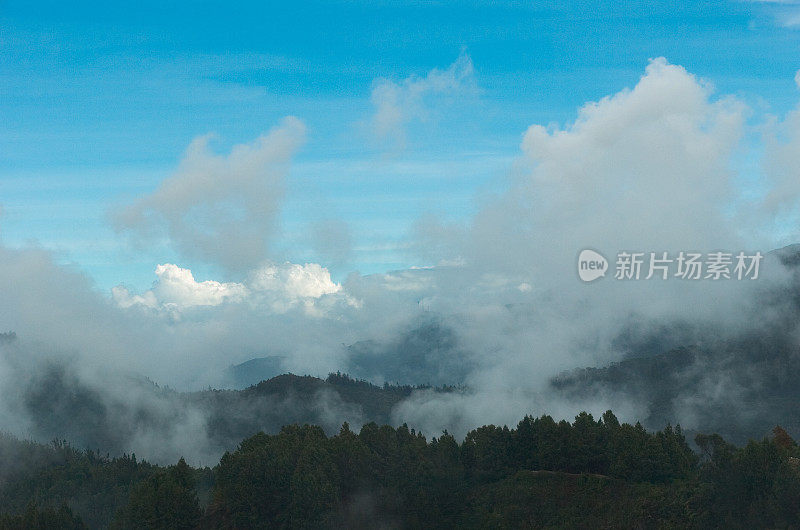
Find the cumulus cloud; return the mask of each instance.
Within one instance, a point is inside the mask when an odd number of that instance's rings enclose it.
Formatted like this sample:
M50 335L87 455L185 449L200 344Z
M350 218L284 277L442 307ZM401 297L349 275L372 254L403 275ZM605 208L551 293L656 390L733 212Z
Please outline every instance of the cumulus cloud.
M533 125L526 131L522 143L522 169L508 192L478 215L472 228L472 261L484 261L488 255L516 270L530 270L533 256L537 267L548 260L551 270L588 244L612 250L628 248L670 250L738 246L738 234L727 209L738 192L729 157L739 145L746 110L743 104L728 98L711 101L711 89L681 67L656 58L634 88L583 106L576 121L563 129Z
M399 82L384 78L378 79L373 83L371 98L375 111L371 120L372 131L379 139L392 141L401 148L406 142L406 128L409 123L416 120L426 120L431 110L426 103L427 98L435 96L456 96L460 94L473 93L477 91L473 65L468 55L463 54L445 70L433 69L424 77L413 76L406 78Z
M241 301L247 294L247 290L243 284L233 282L226 283L210 280L199 282L195 280L191 271L172 264L161 264L156 267L155 273L158 278L155 288L140 295L131 294L124 286L117 286L112 291L112 295L117 304L124 308L137 304L153 308L162 305L167 307L182 308L198 306L215 306L227 301Z
M300 298L304 297L317 298L323 295L335 293L340 290L340 286L331 280L329 271L318 264L310 263L303 265L287 263L282 266L269 265L261 268L254 273L251 284L254 288L264 291L277 291L284 292L289 298Z
M282 264L265 264L251 272L246 282L221 282L213 280L196 281L191 271L173 264L157 265L155 272L157 278L153 288L141 294L133 293L123 286L112 288L112 297L119 307L126 308L137 306L166 311L175 317L183 310L192 308L217 306L225 303L229 304L246 303L248 308L258 307L263 310L284 313L299 304L318 315L321 308L315 308L317 298L338 293L342 286L332 281L328 270L318 264L308 263L301 265L287 262Z
M304 141L305 125L298 118L286 117L281 124L251 143L234 146L227 156L215 154L209 149L210 135L195 139L188 148L176 172L162 183L157 190L112 215L116 229L148 240L164 238L186 257L201 259L235 271L245 271L255 266L267 257L269 240L276 228L277 215L284 192L284 182L293 155Z
M575 273L577 254L586 247L600 250L612 261L621 250L648 252L769 250L776 241L745 231L746 223L770 223L770 217L737 210L743 191L730 160L740 147L748 108L735 98L715 97L712 87L680 67L660 58L651 61L636 86L583 106L574 122L562 127L533 125L523 135L520 158L509 180L507 190L488 202L467 227L437 226L427 218L416 246L439 260L458 261L462 266L439 270L435 287L424 300L429 309L451 315L447 322L474 352L476 367L466 381L477 397L443 397L452 416L469 425L493 420L473 413L475 400L487 402L499 421L509 421L503 414L520 407L509 405L527 400L530 410L543 411L541 393L552 375L575 366L597 366L620 358L616 342L626 326L634 326L646 335L659 324L684 319L693 325L742 330L754 324L752 302L757 296L753 283L618 281L609 278L590 285L581 284ZM425 407L410 406L403 411L409 421L426 423ZM776 195L797 205L797 194L783 190ZM617 399L618 408L634 409ZM785 159L798 160L795 149Z
M698 319L726 313L708 303L709 297L736 297L731 286L705 283L603 281L587 287L576 280L575 263L581 248L597 248L613 261L618 251L660 252L768 249L772 241L748 239L739 230L744 226L734 206L741 193L738 176L732 169L731 158L739 147L748 109L734 98L714 98L712 88L679 66L655 58L635 86L581 107L577 120L563 127L531 125L522 137L521 156L509 180L507 190L488 202L467 227L437 226L429 219L423 223L424 235L416 244L435 260L462 263L442 282L436 300L454 302L454 307L471 307L461 294L473 292L479 279L499 278L518 288L515 293L537 308L539 323L533 328L525 318L519 322L518 333L510 333L499 318L497 324L506 328L487 330L474 343L490 348L498 346L509 355L509 364L502 371L514 378L516 357L540 349L562 352L559 361L549 359L545 351L533 355L556 370L570 362L600 362L620 324L635 313L655 320L688 311L687 318ZM502 295L480 307L481 312L492 306L508 318L515 318L504 309L506 290ZM494 369L504 366L495 355ZM580 331L570 329L580 321Z

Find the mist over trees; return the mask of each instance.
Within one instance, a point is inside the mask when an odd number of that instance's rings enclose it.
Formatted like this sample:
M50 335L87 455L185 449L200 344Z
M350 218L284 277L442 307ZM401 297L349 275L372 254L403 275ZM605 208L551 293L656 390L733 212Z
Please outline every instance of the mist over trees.
M392 412L395 406L416 391L449 393L460 391L453 387L434 387L384 384L379 386L338 373L331 373L326 379L288 374L278 376L241 390L208 389L194 392L179 392L156 384L144 378L110 373L107 386L112 380L117 390L111 395L84 383L69 366L54 363L44 367L20 388L19 393L6 401L6 407L15 406L17 417L29 418L21 432L38 441L57 439L67 440L78 447L101 448L114 456L135 452L146 455L152 462L167 463L183 456L195 463L213 464L226 450L233 450L241 440L260 431L275 434L286 424L311 423L319 425L330 434L334 434L345 420L357 426L368 422L393 423Z

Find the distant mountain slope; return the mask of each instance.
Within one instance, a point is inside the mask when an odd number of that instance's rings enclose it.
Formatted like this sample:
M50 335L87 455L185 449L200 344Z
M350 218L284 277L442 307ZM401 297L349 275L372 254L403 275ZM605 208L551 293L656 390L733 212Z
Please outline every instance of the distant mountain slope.
M252 359L236 365L230 366L224 375L224 380L227 384L226 387L240 389L255 385L262 381L270 379L285 372L282 368L283 360L280 356L267 356Z
M429 316L414 323L393 337L386 339L372 339L359 341L345 347L345 364L339 368L356 378L372 381L388 382L406 385L445 385L462 383L472 368L470 357L461 347L454 332L439 320ZM242 389L287 372L283 357L276 354L252 359L228 368L222 378L222 387Z
M356 342L347 348L348 365L345 369L353 376L370 380L389 381L405 384L422 384L439 385L463 383L467 375L474 367L470 362L470 358L460 346L454 332L441 322L435 320L421 323L391 340L382 341L368 340Z
M381 387L340 374L332 374L325 380L314 377L283 374L240 391L230 390L210 390L180 396L205 412L207 420L206 427L208 436L220 447L231 448L236 441L257 431L276 432L284 425L294 423L312 423L322 425L328 432L336 432L343 422L347 421L354 425L360 425L369 422L390 423L392 407L412 392L412 387L386 385Z
M800 433L800 351L797 334L800 319L800 245L792 245L769 253L768 259L777 258L790 274L792 279L787 289L764 291L758 303L764 317L747 330L705 329L694 335L697 344L663 350L664 345L673 345L675 337L690 337L686 324L678 323L673 333L667 323L658 330L659 336L672 338L657 345L651 344L640 348L640 355L631 352L629 358L605 367L577 369L560 375L551 380L552 391L565 397L590 399L594 396L604 396L645 407L649 414L641 421L650 428L680 421L688 429L701 425L707 430L717 432L737 443L743 443L749 438L762 436L779 423L795 434Z
M551 381L552 388L562 396L587 399L597 395L611 396L646 407L649 415L641 420L647 428L680 421L690 431L700 425L737 443L743 443L749 438L759 438L779 423L795 434L800 432L800 352L796 346L755 343L724 344L713 348L681 348L659 355L629 359L601 368L588 368L565 373Z
M102 448L112 454L145 450L151 459L171 461L183 455L170 452L182 444L192 448L191 453L209 461L216 460L224 451L234 449L240 440L257 432L276 433L284 424L318 424L331 433L336 433L344 421L358 427L367 422L390 423L392 408L418 387L386 385L381 387L340 374L332 374L326 379L288 374L275 377L242 390L208 390L184 393L160 387L145 379L122 378L116 383L127 391L109 396L84 384L63 366L52 366L28 384L20 403L29 422L27 434L38 440L67 439L77 447ZM120 393L128 397L124 402L113 399ZM438 391L453 391L441 387Z

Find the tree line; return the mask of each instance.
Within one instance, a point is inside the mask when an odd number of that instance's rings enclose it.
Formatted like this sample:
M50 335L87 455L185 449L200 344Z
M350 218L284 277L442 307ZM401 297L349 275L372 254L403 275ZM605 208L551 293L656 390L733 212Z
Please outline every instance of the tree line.
M368 423L356 433L346 424L332 437L315 425L288 425L275 435L260 433L243 440L235 451L225 453L215 468L192 468L182 459L173 466L154 466L130 456L111 458L56 442L50 447L18 441L18 457L32 461L2 473L0 484L0 528L374 528L470 528L571 527L788 528L800 525L800 449L786 431L776 426L773 435L737 448L716 435L697 435L693 451L679 426L648 433L640 424L620 423L610 410L597 419L583 412L571 422L526 416L515 428L487 425L469 432L461 443L448 433L429 439L413 429ZM12 454L5 443L0 450Z

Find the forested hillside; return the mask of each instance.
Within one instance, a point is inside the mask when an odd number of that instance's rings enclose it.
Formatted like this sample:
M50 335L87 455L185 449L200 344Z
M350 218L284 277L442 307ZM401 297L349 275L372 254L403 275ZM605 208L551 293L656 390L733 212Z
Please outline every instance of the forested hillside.
M390 423L392 408L416 389L431 388L387 384L378 386L335 372L324 379L309 376L281 375L242 390L221 390L209 389L193 392L178 392L155 384L141 377L119 377L114 383L127 391L116 400L88 385L63 365L51 365L28 384L17 399L30 421L26 431L36 440L65 439L79 447L100 448L116 456L145 446L149 457L164 461L173 461L182 455L202 459L204 463L214 463L227 450L233 450L241 440L258 432L277 433L283 425L298 423L317 424L333 435L344 420L359 425L369 422ZM436 392L452 392L455 387L437 387Z
M243 440L235 451L225 454L215 468L192 468L182 459L168 467L153 466L131 455L112 459L57 443L47 446L3 437L0 484L1 528L432 528L484 528L557 527L634 528L650 527L713 528L791 527L800 519L800 448L782 428L776 426L772 436L737 449L717 435L697 435L698 454L689 447L679 426L648 433L641 425L620 424L609 410L599 420L583 412L571 423L546 417L525 417L515 428L486 426L471 431L461 443L447 432L429 439L412 429L367 423L356 433L345 423L338 434L329 437L319 426L290 424L274 435L260 433Z
M624 400L638 403L646 407L647 413L640 421L649 428L675 421L679 418L691 418L691 431L704 430L713 431L738 444L745 444L750 437L760 437L777 424L783 425L792 433L800 432L800 415L796 406L800 398L800 350L788 342L767 341L766 337L760 336L747 341L733 341L701 347L697 346L680 348L658 355L630 358L604 367L573 370L553 379L550 386L557 395L587 400L599 395L615 395Z

